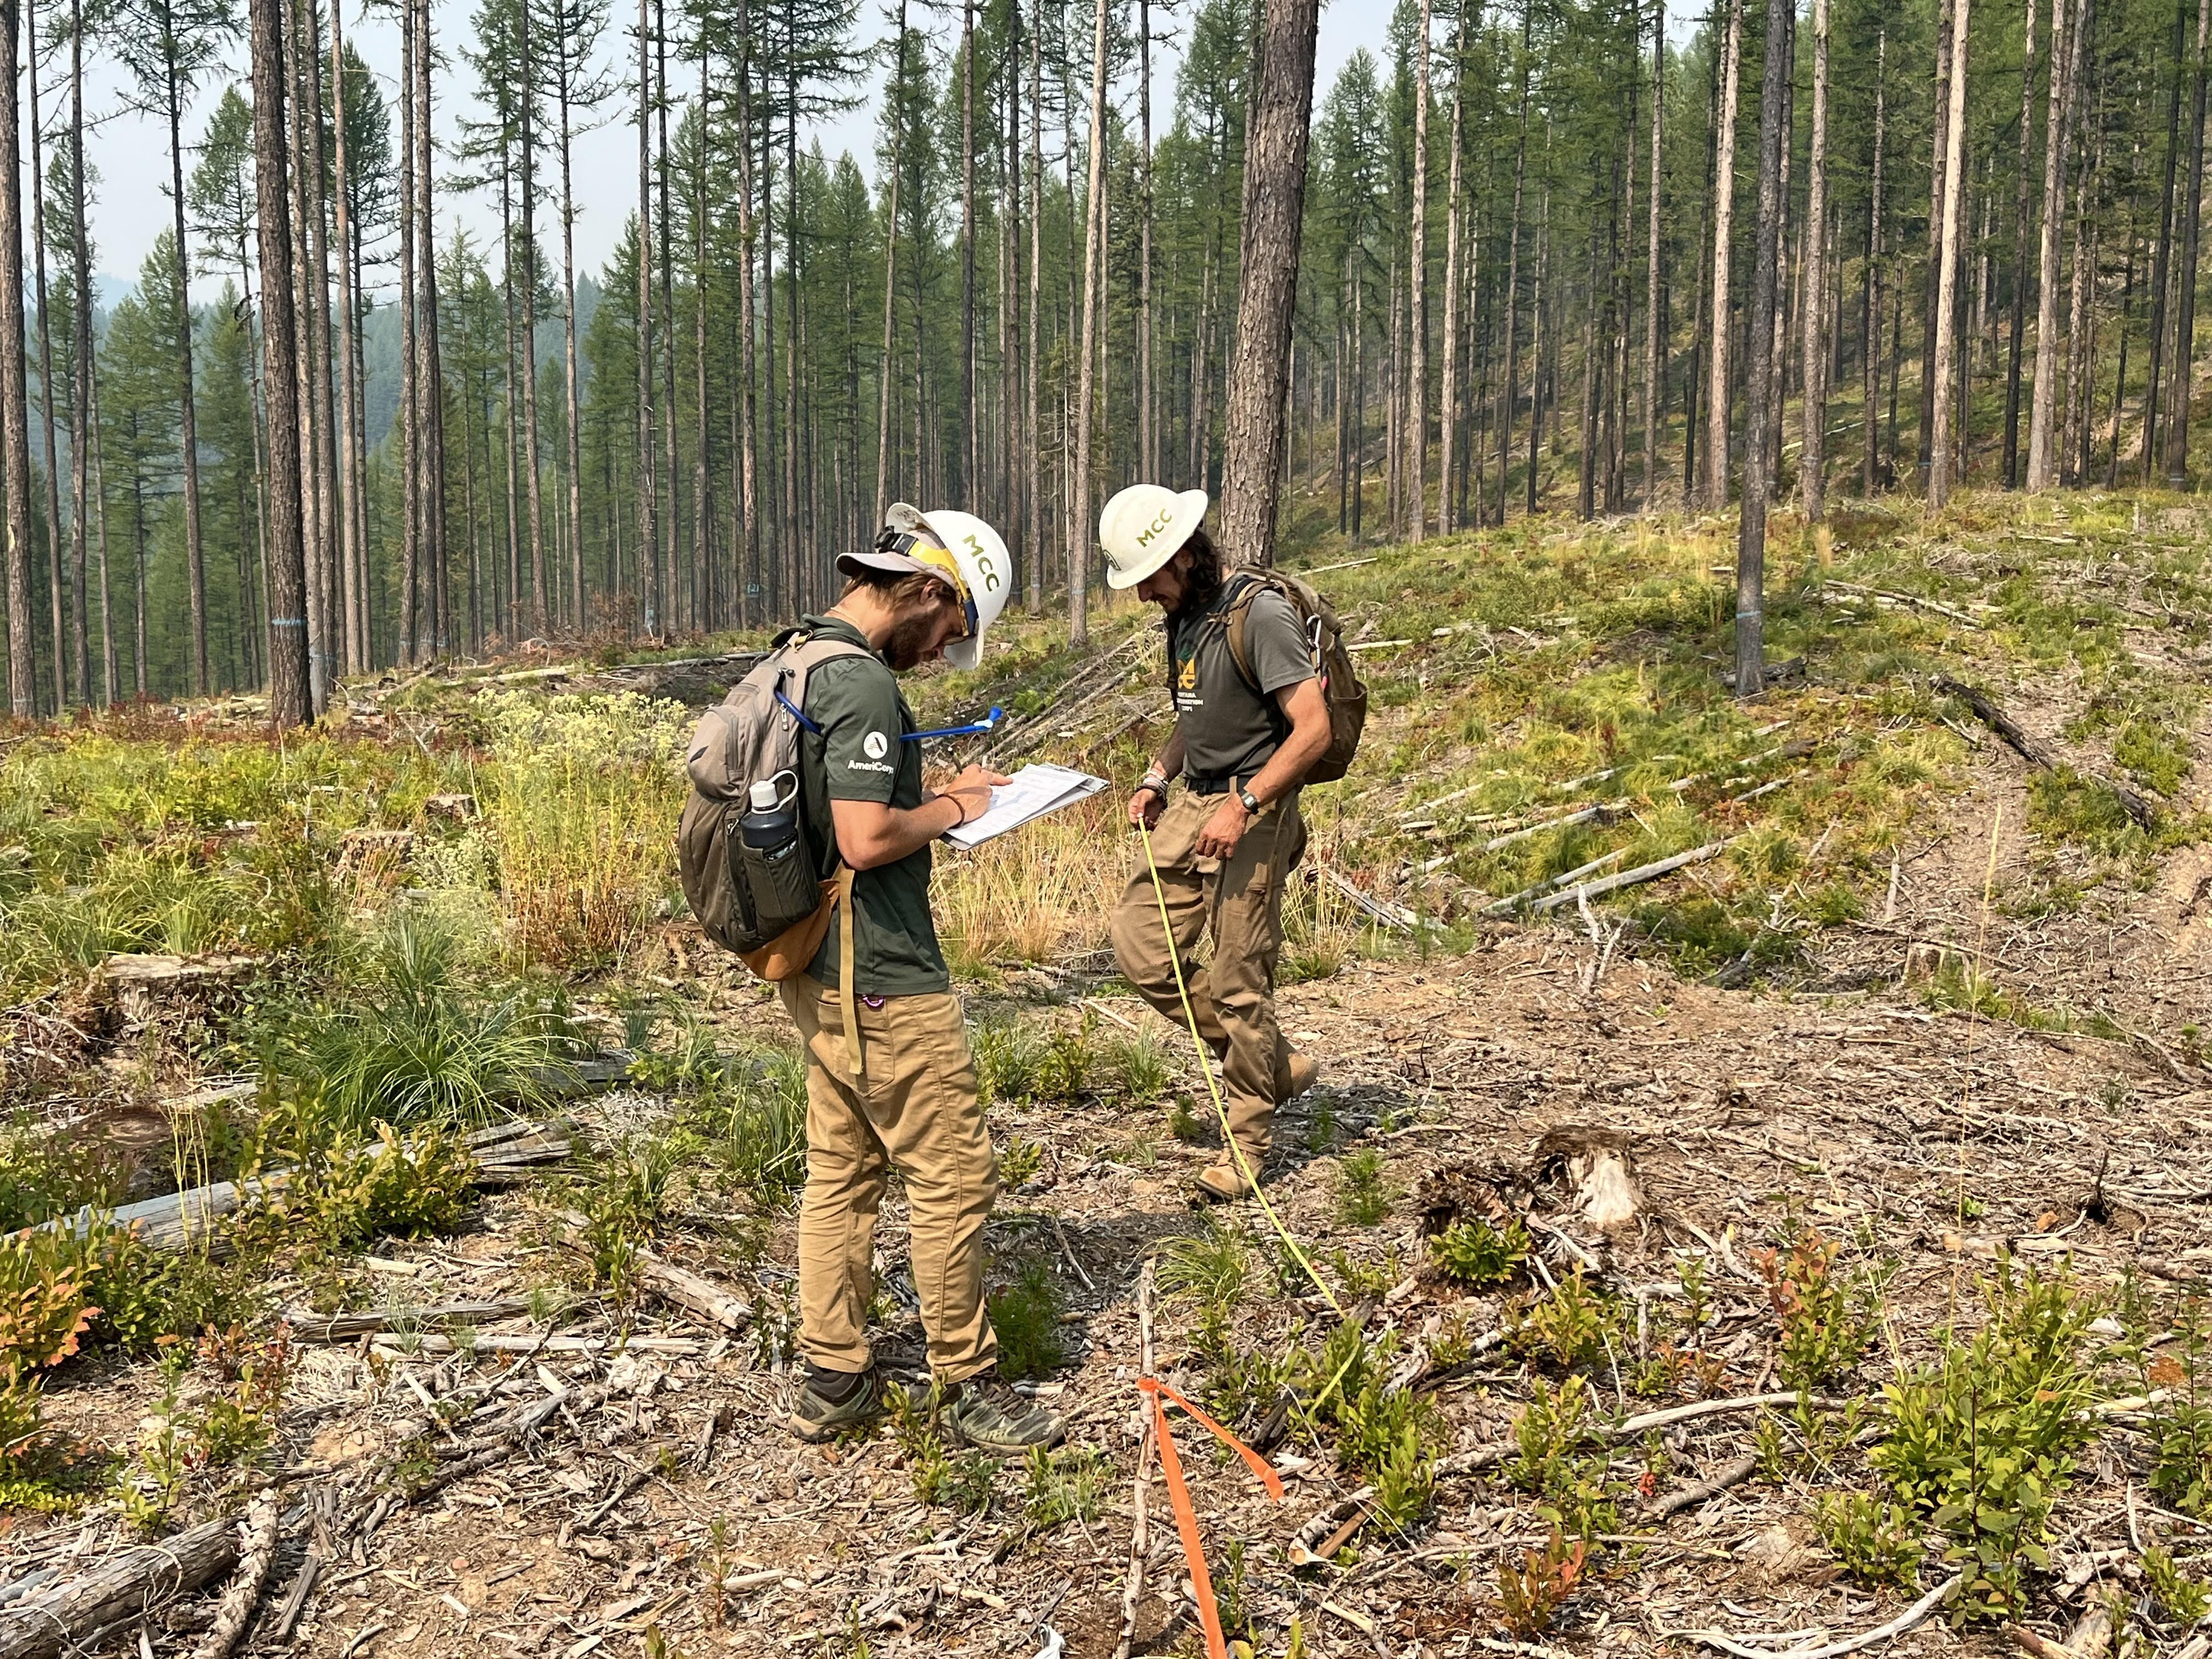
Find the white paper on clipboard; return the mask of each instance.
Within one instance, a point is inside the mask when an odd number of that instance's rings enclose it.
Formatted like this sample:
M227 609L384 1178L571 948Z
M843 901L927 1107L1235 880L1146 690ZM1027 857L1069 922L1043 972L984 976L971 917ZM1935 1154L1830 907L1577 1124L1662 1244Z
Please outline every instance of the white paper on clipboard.
M1007 784L993 787L991 807L975 819L947 833L945 839L957 847L968 849L1105 789L1105 780L1060 766L1033 763L1022 768Z

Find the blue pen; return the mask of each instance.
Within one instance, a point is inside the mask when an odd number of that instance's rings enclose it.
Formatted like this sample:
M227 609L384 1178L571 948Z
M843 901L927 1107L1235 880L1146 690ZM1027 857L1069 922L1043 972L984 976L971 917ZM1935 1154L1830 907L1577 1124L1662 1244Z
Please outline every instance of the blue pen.
M992 731L1005 717L1004 710L995 704L981 720L964 725L904 733L901 740L908 742L942 738L981 734Z

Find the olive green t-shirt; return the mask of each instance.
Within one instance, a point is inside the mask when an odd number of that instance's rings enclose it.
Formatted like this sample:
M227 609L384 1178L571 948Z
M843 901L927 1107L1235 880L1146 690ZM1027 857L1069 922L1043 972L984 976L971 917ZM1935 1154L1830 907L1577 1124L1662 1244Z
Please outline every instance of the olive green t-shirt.
M836 658L815 668L809 677L805 712L818 731L801 731L802 806L817 868L827 867L834 830L832 800L873 801L904 811L921 805L923 797L921 745L902 740L917 724L888 665L872 651L868 656ZM856 872L854 884L855 993L869 996L921 994L949 990L950 975L935 934L928 899L933 854L927 844L893 863ZM839 987L842 914L834 918L808 973L824 987ZM811 634L867 646L864 635L842 619L809 616L802 620Z
M1226 611L1242 579L1232 575L1206 611L1172 616L1168 626L1172 690L1180 732L1185 744L1185 775L1195 782L1250 778L1266 765L1289 732L1274 693L1316 677L1316 668L1296 612L1282 595L1270 588L1253 595L1246 619L1243 641L1258 690L1243 678L1229 643Z

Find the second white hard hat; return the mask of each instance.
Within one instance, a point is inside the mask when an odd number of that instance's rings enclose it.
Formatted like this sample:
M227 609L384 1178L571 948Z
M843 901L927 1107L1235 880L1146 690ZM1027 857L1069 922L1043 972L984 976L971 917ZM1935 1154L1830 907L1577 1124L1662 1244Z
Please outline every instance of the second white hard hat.
M1202 489L1177 492L1154 483L1127 486L1107 501L1099 518L1099 540L1108 564L1107 586L1118 591L1134 587L1169 562L1202 522L1210 501Z

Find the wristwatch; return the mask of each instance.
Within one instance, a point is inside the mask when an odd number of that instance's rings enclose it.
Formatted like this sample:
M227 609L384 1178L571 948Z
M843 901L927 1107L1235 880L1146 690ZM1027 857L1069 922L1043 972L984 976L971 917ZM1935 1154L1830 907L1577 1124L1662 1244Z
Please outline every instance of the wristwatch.
M1262 805L1248 787L1238 791L1238 798L1249 815L1256 817L1262 811Z

